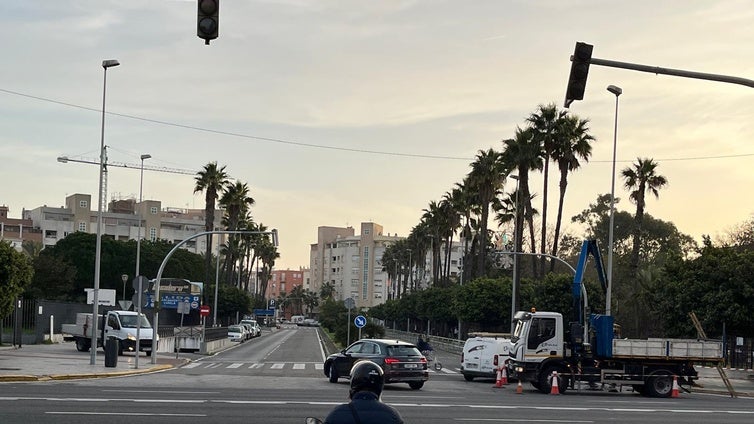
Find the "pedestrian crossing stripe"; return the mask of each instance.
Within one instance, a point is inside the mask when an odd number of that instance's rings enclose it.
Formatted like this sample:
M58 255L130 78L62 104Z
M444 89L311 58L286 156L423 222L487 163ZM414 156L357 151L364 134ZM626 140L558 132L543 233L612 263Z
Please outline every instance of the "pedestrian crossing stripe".
M285 362L263 363L232 363L216 362L196 361L185 365L181 368L191 369L195 368L212 369L222 368L231 369L235 369L243 367L250 369L261 369L266 368L278 370L282 369L305 370L312 368L320 371L324 369L324 364L320 363L302 362ZM428 369L428 373L443 374L458 374L457 370L443 368L440 370Z

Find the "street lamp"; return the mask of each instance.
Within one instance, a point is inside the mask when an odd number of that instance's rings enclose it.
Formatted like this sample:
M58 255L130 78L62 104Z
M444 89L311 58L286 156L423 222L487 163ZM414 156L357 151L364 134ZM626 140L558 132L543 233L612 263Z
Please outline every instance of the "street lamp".
M91 352L90 357L90 365L95 365L96 361L97 341L97 324L98 306L99 298L98 294L100 283L101 252L102 227L104 174L106 165L105 158L104 132L105 124L106 77L108 68L118 66L119 62L114 59L109 60L103 60L102 66L104 70L103 87L103 99L101 127L100 163L99 172L99 196L97 218L97 232L96 243L95 264L92 324Z
M614 193L615 189L615 173L616 161L617 139L618 109L618 98L622 93L622 89L614 85L609 85L606 90L615 95L614 141L613 144L612 168L611 191L610 205L609 228L608 253L607 278L606 305L605 311L605 315L611 315L611 296L612 284L613 244L615 197Z
M137 254L135 272L135 279L140 282L140 253L141 235L142 219L141 208L143 189L143 182L144 160L151 158L151 155L147 154L142 154L140 157L141 161L140 178L139 203L137 213L138 222L137 239ZM139 293L137 293L137 304L134 309L137 313L137 330L135 356L135 368L138 369L139 363L140 341L141 312L142 304L141 298L142 292L141 283L137 283Z
M511 315L511 333L513 333L513 319L518 309L518 294L520 283L520 279L518 272L520 258L517 254L521 240L521 232L519 226L519 200L520 196L519 183L519 179L518 175L509 175L509 178L516 180L516 196L514 208L514 254L513 263L512 286Z

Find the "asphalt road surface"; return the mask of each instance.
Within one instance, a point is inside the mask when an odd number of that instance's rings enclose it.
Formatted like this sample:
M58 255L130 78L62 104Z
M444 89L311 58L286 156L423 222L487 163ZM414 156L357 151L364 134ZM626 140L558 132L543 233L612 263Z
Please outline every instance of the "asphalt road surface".
M214 356L202 358L182 368L153 374L91 380L12 383L0 385L0 422L5 423L224 423L303 423L306 416L324 417L333 407L347 400L348 381L330 384L322 372L322 353L315 328L292 327L264 335ZM522 394L516 394L514 384L495 389L493 380L476 380L467 383L457 370L457 364L448 362L443 370L430 372L430 381L420 390L412 390L405 384L388 385L383 395L383 401L397 408L407 423L604 423L749 423L754 422L754 399L701 394L683 394L677 399L654 399L642 397L631 392L572 392L559 396L544 395L527 386Z

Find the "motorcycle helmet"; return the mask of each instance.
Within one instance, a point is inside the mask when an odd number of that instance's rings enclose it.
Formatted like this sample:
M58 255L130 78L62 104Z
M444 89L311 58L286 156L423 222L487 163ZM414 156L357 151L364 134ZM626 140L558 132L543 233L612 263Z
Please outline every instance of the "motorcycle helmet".
M369 391L373 393L379 398L384 386L384 374L382 368L372 361L365 360L355 363L351 370L350 387L349 396L352 398L355 393L362 391Z

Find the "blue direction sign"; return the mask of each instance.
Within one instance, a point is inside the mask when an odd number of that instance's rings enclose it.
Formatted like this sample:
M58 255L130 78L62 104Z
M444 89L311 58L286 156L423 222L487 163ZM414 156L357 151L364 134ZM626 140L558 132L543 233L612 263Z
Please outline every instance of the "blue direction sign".
M366 319L364 316L360 315L359 315L355 317L354 322L357 328L363 328L366 324Z

